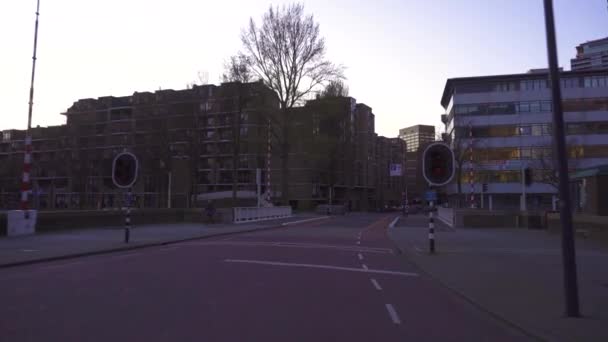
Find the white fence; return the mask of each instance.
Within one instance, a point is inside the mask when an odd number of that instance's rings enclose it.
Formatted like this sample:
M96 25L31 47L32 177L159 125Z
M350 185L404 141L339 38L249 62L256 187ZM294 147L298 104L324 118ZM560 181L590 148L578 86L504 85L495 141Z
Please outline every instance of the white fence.
M455 209L451 208L438 207L437 210L437 214L438 218L451 227L454 227L454 210Z
M284 206L282 207L239 207L233 208L234 223L243 223L248 222L268 220L288 217L292 216L292 208L289 206Z

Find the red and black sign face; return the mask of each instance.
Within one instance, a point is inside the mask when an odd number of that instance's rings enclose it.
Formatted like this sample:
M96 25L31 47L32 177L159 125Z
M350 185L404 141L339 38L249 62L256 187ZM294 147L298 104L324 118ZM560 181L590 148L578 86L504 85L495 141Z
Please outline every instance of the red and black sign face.
M446 144L441 143L430 144L425 151L423 158L424 162L423 167L423 172L424 176L431 186L432 185L439 186L444 185L450 182L454 173L454 158L451 150Z
M114 184L118 187L122 188L126 188L130 187L135 183L137 176L138 167L138 163L137 159L132 153L125 152L116 156L113 163L112 173L112 177Z

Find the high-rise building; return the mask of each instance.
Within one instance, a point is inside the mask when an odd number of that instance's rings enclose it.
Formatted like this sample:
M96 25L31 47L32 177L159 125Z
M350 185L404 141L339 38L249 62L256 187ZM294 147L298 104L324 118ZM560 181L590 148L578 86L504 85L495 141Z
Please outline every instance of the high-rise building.
M553 119L551 95L547 73L536 72L519 74L457 78L447 79L441 102L446 112L442 119L446 125L446 134L454 149L459 167L453 183L446 188L453 200L464 201L469 205L471 191L474 195L474 204L479 207L481 203L482 184L487 184L486 195L492 195L494 208L520 208L524 202L521 194L526 191L526 209L547 209L552 207L552 198L557 192L554 159L552 153L552 123ZM608 163L608 70L561 72L561 83L569 165L571 171ZM522 170L532 169L532 184L528 186L522 185Z
M573 71L592 70L608 70L608 37L600 39L586 42L576 46L577 52L576 58L571 59L571 68Z
M417 125L405 128L399 130L399 137L407 143L407 152L416 152L421 147L431 142L435 141L435 127L426 125Z

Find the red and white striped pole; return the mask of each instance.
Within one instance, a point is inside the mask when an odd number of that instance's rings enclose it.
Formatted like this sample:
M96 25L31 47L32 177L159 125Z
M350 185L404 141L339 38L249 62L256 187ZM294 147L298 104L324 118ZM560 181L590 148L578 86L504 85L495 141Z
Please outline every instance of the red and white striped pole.
M30 130L29 129L26 131L25 144L24 159L22 180L21 185L21 196L20 209L26 211L29 209L29 203L28 196L31 189L31 153L32 149L31 142Z
M30 217L28 212L29 204L28 196L31 191L31 169L32 159L31 155L32 151L32 145L31 128L33 107L34 87L34 83L37 54L38 19L39 17L39 8L40 0L37 1L35 27L34 44L32 62L31 82L30 86L29 99L28 122L25 138L24 151L24 160L23 173L21 187L21 203L20 208L24 211L26 219Z
M469 174L470 196L470 207L473 208L475 203L474 184L474 179L473 156L473 138L472 125L473 124L469 123Z

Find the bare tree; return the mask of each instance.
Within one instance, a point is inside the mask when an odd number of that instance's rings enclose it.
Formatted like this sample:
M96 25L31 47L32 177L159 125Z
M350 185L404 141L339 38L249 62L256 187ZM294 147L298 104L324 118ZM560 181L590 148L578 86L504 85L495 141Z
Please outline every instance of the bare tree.
M539 178L542 182L551 185L557 192L559 189L559 175L557 171L557 161L555 160L553 152L551 148L545 148L547 149L542 149L536 159L539 167L541 169ZM568 169L577 169L579 165L579 159L583 157L582 151L575 149L569 152L568 165ZM570 137L567 141L567 147L575 146L577 143L576 139Z
M277 94L281 110L280 115L273 123L277 128L277 133L273 133L278 143L281 161L281 185L282 199L285 204L288 200L288 180L289 174L288 165L289 151L290 109L302 102L310 95L329 81L343 78L343 68L328 61L325 56L326 51L324 39L320 35L319 24L315 22L313 16L304 14L304 7L301 3L286 6L270 8L263 18L259 27L251 17L248 27L242 31L241 38L243 46L243 52L239 54L246 63L254 76L260 79Z
M252 81L254 76L252 71L250 67L251 62L249 60L247 56L241 54L237 56L231 56L229 60L224 64L224 72L222 76L222 82L238 82L247 83Z
M320 94L317 95L317 98L340 97L344 97L348 96L349 92L348 88L341 79L336 79L338 80L333 80L328 83Z

